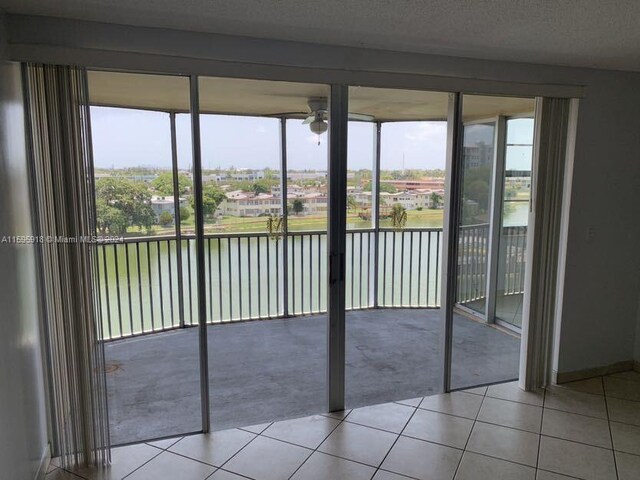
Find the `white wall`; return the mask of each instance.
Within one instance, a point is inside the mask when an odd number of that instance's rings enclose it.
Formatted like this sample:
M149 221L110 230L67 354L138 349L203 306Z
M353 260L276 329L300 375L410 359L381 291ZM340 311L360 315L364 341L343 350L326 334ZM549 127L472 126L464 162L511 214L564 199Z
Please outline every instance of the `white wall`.
M492 61L252 39L226 36L43 18L11 16L11 53L14 58L126 69L218 75L267 77L302 81L343 82L350 84L407 86L447 90L462 89L475 92L530 93L554 96L585 90L585 97L580 103L568 235L564 297L557 363L558 372L566 372L596 367L633 359L638 315L640 252L640 141L640 73L605 71ZM596 234L590 239L586 238L589 228Z
M15 480L34 479L47 445L47 433L44 400L43 374L37 305L34 245L21 245L0 243L0 479ZM4 18L0 14L0 238L12 235L28 235L32 231L28 192L24 121L19 64L4 61Z
M640 139L640 120L637 113L640 102L640 77L617 73L595 72L591 75L587 98L580 102L567 249L567 259L558 371L565 372L607 365L632 359L634 354L634 342L638 303L640 255L638 247L640 235ZM590 240L587 234L591 226L595 236Z

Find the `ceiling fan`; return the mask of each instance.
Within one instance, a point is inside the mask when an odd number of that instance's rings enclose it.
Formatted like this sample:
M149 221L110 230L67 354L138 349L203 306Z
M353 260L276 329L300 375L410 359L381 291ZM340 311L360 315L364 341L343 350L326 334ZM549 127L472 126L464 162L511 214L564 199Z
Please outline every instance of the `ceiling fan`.
M327 131L328 127L327 121L328 111L326 98L322 97L312 97L308 99L308 104L309 114L302 123L304 124L308 124L312 133L319 135ZM374 117L370 115L355 113L349 113L348 116L349 120L366 121L373 121Z
M301 116L306 115L306 117L302 123L309 126L311 132L319 136L327 131L328 127L327 121L328 115L327 99L324 97L310 97L307 102L308 112L289 112L276 114L280 117L289 115L298 117ZM374 120L374 116L365 114L355 113L348 113L348 120L371 122Z

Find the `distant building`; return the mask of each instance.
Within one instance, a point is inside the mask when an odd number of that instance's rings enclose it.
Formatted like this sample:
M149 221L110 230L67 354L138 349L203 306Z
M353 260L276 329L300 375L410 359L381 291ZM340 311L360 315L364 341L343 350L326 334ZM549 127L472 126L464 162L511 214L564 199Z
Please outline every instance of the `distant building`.
M476 143L475 145L463 146L463 156L465 168L476 168L493 165L493 146L485 143L481 141Z
M174 208L174 196L155 196L155 195L151 197L150 205L156 216L157 220L163 212L167 212L173 216L175 211ZM179 198L179 207L181 208L186 206L186 199L182 198Z
M227 177L235 181L246 181L253 182L259 180L265 179L265 174L263 170L255 170L257 171L249 170L240 170L231 174Z
M279 197L271 194L256 194L249 192L239 191L226 192L226 197L221 203L218 210L222 215L242 217L255 217L263 215L276 214L280 214L281 210L281 202Z
M395 193L381 192L380 195L381 208L385 206L389 207L395 204L400 204L407 210L415 210L423 208L433 208L431 195L436 193L443 197L444 195L444 189L421 189L419 190L411 190ZM370 208L371 204L371 192L358 192L351 194L360 208ZM443 205L442 201L438 207L440 209Z
M224 172L203 175L203 181L204 183L213 181L218 183L228 181L233 181L238 182L240 181L253 182L267 178L267 169L261 170L240 169L232 172ZM280 178L279 172L274 171L270 171L270 177L276 179Z
M303 203L304 207L303 214L313 215L322 214L327 212L328 201L326 193L318 192L307 193L307 194L298 196L290 195L288 197L289 203L290 205L294 199L300 199Z
M419 180L381 180L380 183L391 185L400 190L406 191L407 190L424 190L428 189L432 190L437 189L443 189L445 182L444 178L427 178Z
M327 171L287 171L287 179L294 181L307 180L324 180L328 177Z
M265 193L259 194L254 194L253 192L237 191L226 192L226 196L218 208L218 212L226 216L249 217L255 217L269 215L280 215L282 210L281 199L277 188L277 193L273 191L270 195ZM302 213L304 215L315 215L327 212L327 198L326 193L319 191L304 191L298 187L288 191L287 200L290 206L294 200L301 200L304 207Z

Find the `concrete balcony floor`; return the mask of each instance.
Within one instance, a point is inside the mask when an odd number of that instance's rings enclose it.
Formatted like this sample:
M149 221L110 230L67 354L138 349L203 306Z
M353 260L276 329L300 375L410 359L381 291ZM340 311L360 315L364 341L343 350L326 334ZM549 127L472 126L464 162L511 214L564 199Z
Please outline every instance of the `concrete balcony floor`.
M326 314L291 318L208 326L211 415L213 430L219 430L326 412ZM201 427L198 340L197 328L179 330L110 342L105 347L108 372L107 384L112 441L115 445L199 431ZM377 309L346 312L346 407L351 408L429 395L440 392L442 370L440 349L441 313L435 309ZM520 342L516 336L456 314L454 321L454 340L452 374L452 387L459 388L517 379Z

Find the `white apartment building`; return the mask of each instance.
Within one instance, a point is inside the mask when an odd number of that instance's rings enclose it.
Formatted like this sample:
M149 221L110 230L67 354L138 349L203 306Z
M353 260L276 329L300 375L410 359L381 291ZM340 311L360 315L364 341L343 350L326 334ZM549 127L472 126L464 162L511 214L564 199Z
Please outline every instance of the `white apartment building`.
M281 200L279 195L269 194L260 194L256 195L250 192L238 191L226 192L226 197L219 206L218 213L226 216L249 217L255 217L273 214L278 216L281 212ZM302 215L313 215L326 213L327 209L327 198L326 193L320 192L310 192L308 193L290 193L288 196L288 204L291 205L294 200L302 200L304 207Z
M163 212L169 212L173 217L174 213L174 196L155 196L155 195L151 197L150 203L151 207L155 214L158 219ZM179 208L185 207L187 202L185 198L179 198Z
M252 193L241 191L226 192L226 197L221 203L218 208L218 212L226 216L251 217L273 214L280 214L281 210L281 202L280 197L270 194L260 194L256 195Z
M415 210L419 208L431 208L431 195L436 192L444 198L444 189L435 190L425 189L416 190L393 193L383 192L380 193L381 204L390 206L396 204L400 204L407 210ZM371 192L360 191L351 194L359 205L363 207L369 207L371 204Z

